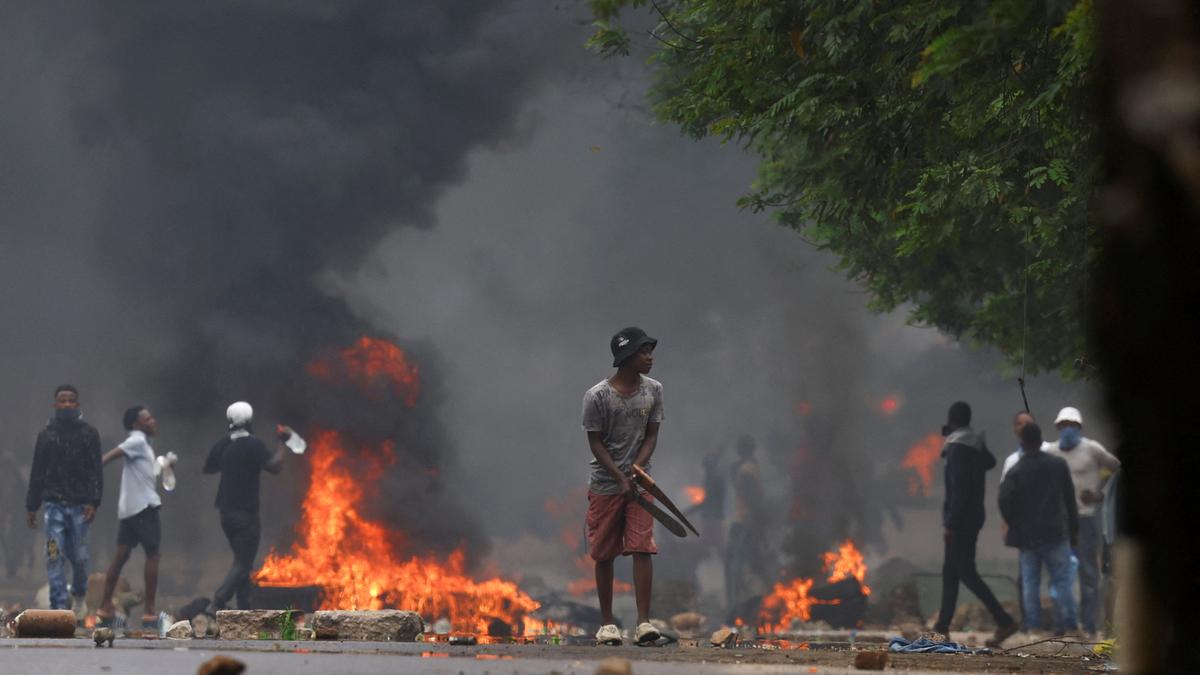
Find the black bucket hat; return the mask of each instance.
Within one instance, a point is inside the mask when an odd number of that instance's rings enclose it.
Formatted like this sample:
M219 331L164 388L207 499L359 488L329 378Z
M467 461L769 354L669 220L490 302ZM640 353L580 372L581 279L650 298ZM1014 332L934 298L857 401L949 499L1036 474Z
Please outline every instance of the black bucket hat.
M657 339L650 337L639 327L627 327L614 335L611 340L610 347L614 358L613 366L618 367L629 358L635 354L644 346L648 344L653 346L657 346Z

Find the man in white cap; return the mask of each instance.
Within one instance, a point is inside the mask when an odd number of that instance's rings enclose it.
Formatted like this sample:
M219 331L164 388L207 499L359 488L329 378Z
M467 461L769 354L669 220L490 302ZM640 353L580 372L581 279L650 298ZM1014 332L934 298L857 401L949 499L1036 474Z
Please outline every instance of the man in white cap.
M205 474L220 473L220 481L215 504L220 513L221 525L234 554L233 566L214 595L212 603L207 610L211 613L225 608L230 599L236 596L239 609L249 609L250 576L259 545L260 531L259 508L259 473L264 470L274 474L280 474L285 447L283 441L277 442L273 455L261 440L252 435L253 410L247 402L239 401L229 406L227 413L229 433L215 444L210 451L203 469Z
M1097 510L1103 499L1103 489L1109 475L1120 467L1120 462L1099 443L1082 435L1083 419L1077 407L1063 407L1056 417L1055 424L1059 432L1059 441L1045 443L1043 451L1062 458L1067 462L1075 488L1079 515L1078 542L1075 553L1079 562L1080 604L1079 616L1082 630L1089 635L1095 634L1097 627L1099 600L1099 568L1100 528Z

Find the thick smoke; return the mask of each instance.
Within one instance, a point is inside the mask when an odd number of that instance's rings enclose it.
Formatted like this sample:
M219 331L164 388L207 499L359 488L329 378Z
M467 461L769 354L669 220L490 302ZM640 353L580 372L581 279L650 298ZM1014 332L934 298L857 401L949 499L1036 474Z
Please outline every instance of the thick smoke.
M469 460L462 469L472 508L486 515L492 531L516 534L533 531L554 539L579 523L545 511L546 497L569 498L586 482L588 451L579 425L581 393L609 372L608 339L620 326L639 324L660 340L653 376L664 381L667 410L654 473L681 500L683 485L702 483L702 457L719 450L727 473L739 434L755 435L772 512L766 528L781 568L811 576L823 552L847 535L867 545L872 556L903 555L932 566L940 545L937 516L940 464L931 497L908 495L911 472L900 467L908 448L943 425L948 405L959 398L970 400L999 460L1013 449L1009 418L1022 405L1015 372L1001 371L995 355L905 323L903 314L873 315L866 310L867 297L835 269L835 259L761 215L737 211L736 198L754 178L754 159L734 147L694 142L636 108L647 83L642 63L632 58L616 76L602 63L531 98L524 114L536 121L537 133L521 148L473 152L467 179L439 201L437 230L392 233L365 269L339 282L361 313L429 338L446 356L450 433ZM1030 377L1031 404L1042 421L1070 401L1097 410L1087 385ZM703 551L672 547L702 545L711 532L699 541L661 537L656 577L686 578ZM539 564L572 566L561 546L540 553L530 540L520 540L500 562L516 574ZM1003 555L998 534L988 531L984 553ZM899 408L888 416L879 405L894 394ZM1092 432L1104 439L1101 419L1092 419Z
M395 439L400 460L378 512L428 549L485 543L434 477L451 461L450 447L436 413L441 400L438 353L429 345L403 344L422 370L422 393L412 410L316 382L303 371L306 363L365 334L382 334L321 288L320 272L354 268L386 232L400 227L433 225L432 206L445 187L461 179L468 150L513 136L515 113L529 92L539 86L564 36L537 34L540 8L502 2L314 2L133 2L82 8L48 3L6 4L3 11L7 123L1 132L6 159L4 244L7 280L27 280L25 289L4 291L11 326L24 328L10 339L7 381L36 382L13 399L50 390L59 378L79 381L93 419L115 442L120 406L135 397L151 405L163 421L165 443L185 456L176 503L208 504L210 486L197 475L205 448L221 434L224 405L241 398L256 404L262 435L277 418L303 428L316 424L341 428L363 440ZM294 505L296 486L273 490L267 510ZM168 525L194 522L202 510L167 509ZM20 412L42 419L44 402ZM22 179L46 165L40 182Z
M201 456L222 429L224 406L239 397L256 403L262 423L337 424L367 437L396 437L403 459L379 509L423 546L443 550L464 540L476 547L507 535L558 535L542 505L583 485L588 455L578 423L581 392L608 372L607 340L621 325L640 324L661 340L654 376L665 382L667 414L655 473L668 489L701 482L701 457L730 450L740 434L754 434L773 511L769 532L780 563L799 573L839 536L857 536L879 553L921 554L937 548L936 518L898 525L910 475L899 468L906 449L941 424L950 401L970 399L997 455L1009 452L1008 419L1020 403L1013 376L996 372L996 360L889 316L869 315L864 295L832 268L835 260L759 215L739 213L733 203L753 177L754 160L735 148L696 143L649 119L641 103L646 81L641 61L603 62L580 49L588 31L583 7L464 2L316 2L140 3L79 8L42 3L0 4L0 90L8 96L0 127L0 201L6 205L0 236L0 297L8 330L0 354L0 420L24 459L58 380L76 380L91 418L115 443L121 407L138 398L157 408L164 428L159 446L184 455L180 488L167 502L168 557L190 548L189 574L226 553L209 508L215 482L198 477ZM382 328L398 336L421 369L423 391L415 409L383 407L306 377L305 362ZM263 544L284 543L294 518L299 482L263 481L272 489ZM1087 406L1088 388L1043 378L1032 382L1034 412L1044 419L1066 402ZM541 562L523 539L497 561L515 574ZM703 557L663 541L662 578L692 574L669 566ZM880 415L878 402L895 393L902 404L893 416ZM547 559L570 566L570 557L554 547ZM290 460L286 473L297 478L304 463Z

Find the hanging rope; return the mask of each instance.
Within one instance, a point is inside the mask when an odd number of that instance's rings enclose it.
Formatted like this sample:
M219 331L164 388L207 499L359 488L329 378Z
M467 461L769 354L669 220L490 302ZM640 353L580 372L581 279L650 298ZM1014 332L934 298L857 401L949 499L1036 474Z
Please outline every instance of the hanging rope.
M1026 413L1032 414L1025 389L1027 322L1028 310L1029 248L1030 228L1028 220L1026 224L1024 241L1023 291L1022 333L1021 356L1021 371L1018 380L1020 390Z

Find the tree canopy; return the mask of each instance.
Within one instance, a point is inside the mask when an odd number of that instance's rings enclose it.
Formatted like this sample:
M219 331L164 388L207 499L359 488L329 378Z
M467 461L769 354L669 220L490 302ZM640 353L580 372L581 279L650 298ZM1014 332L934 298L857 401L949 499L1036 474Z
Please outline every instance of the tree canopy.
M984 3L929 0L591 0L596 29L588 45L607 56L629 54L636 38L650 44L654 79L649 96L654 114L695 137L712 137L743 144L761 158L757 179L739 203L746 208L766 212L839 258L842 271L870 291L870 307L883 312L908 307L910 321L997 347L1012 362L1074 378L1090 371L1084 328L1089 281L1098 257L1098 232L1092 214L1100 172L1088 81L1095 55L1093 0L1000 0ZM629 27L629 10L641 8L655 23L648 36Z

